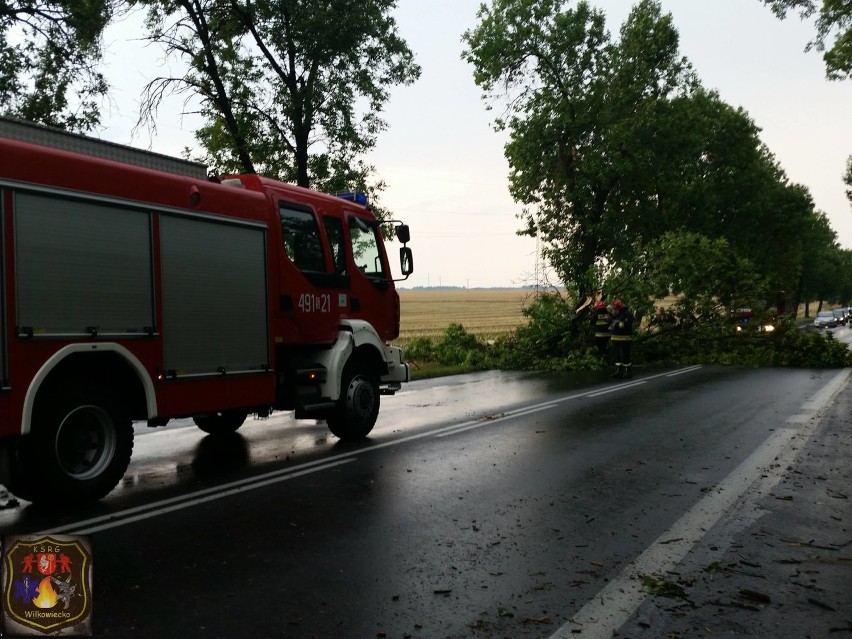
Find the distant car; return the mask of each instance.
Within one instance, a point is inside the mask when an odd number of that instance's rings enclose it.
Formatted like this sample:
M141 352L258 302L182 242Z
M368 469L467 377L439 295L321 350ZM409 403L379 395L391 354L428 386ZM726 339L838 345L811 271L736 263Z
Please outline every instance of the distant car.
M752 309L747 307L741 307L731 311L730 315L735 324L735 331L740 332L748 330L763 333L770 333L774 331L777 320L775 313L771 313L763 312L756 315Z
M839 308L841 309L836 309L832 311L839 325L846 325L848 318L848 314L845 308Z
M837 325L837 319L832 311L819 311L814 320L814 326L819 329L824 328L835 328Z

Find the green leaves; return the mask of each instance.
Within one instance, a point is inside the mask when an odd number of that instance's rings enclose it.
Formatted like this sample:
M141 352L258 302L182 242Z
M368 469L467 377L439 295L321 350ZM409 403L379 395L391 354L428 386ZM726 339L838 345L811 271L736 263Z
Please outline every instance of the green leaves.
M201 97L207 122L197 135L208 154L202 159L218 172L255 172L323 190L364 188L373 169L358 160L374 146L386 123L379 117L392 85L412 83L421 72L390 14L396 0L228 0L135 0L148 6L151 39L164 45L169 52L180 54L190 65L190 71L182 78L158 78L149 85L145 101L144 118L153 119L160 96L169 91L192 91ZM373 190L381 190L381 184L372 184Z
M100 40L102 33L114 10L114 0L2 0L0 4L0 111L23 119L70 130L85 131L95 128L100 121L100 103L108 90L107 82L97 68L101 57Z
M702 87L688 60L679 54L679 37L670 15L663 13L657 0L638 1L614 41L604 28L604 15L584 2L568 3L555 0L494 0L480 10L480 25L465 34L465 59L473 65L474 78L490 100L503 99L506 112L496 123L510 133L504 150L510 166L510 193L524 206L522 233L541 239L543 255L563 283L581 299L601 286L626 298L636 310L650 309L649 296L674 287L689 298L688 304L708 305L714 298L725 304L746 290L780 307L793 308L807 279L814 280L804 263L808 256L832 250L834 239L807 233L819 220L808 191L790 182L759 138L759 130L745 111L724 103L717 94ZM700 274L717 273L718 277L690 279L689 268ZM669 260L663 247L682 255L679 263Z
M763 0L764 4L768 5L779 18L785 18L789 10L797 10L803 19L816 15L816 36L807 46L806 50L814 49L824 52L824 59L826 66L826 77L831 80L846 80L852 78L852 5L846 0L822 0L822 5L818 10L819 3L815 0ZM834 40L829 46L826 42L833 36Z
M686 599L686 592L684 588L681 584L663 578L650 575L639 575L644 590L653 596L659 596L673 598L681 598Z
M687 63L677 56L677 36L668 17L662 17L657 1L641 0L622 29L622 42L612 42L605 28L604 13L578 1L575 10L556 0L496 0L480 11L481 25L465 34L465 59L474 66L474 78L492 100L501 95L506 101L507 115L498 122L508 128L511 138L505 149L510 166L510 191L517 201L529 205L525 232L538 235L544 242L544 253L564 282L579 285L594 266L630 257L636 223L647 209L655 209L656 191L647 191L642 175L654 175L661 168L653 144L658 126L657 103L671 94L682 95L693 90Z

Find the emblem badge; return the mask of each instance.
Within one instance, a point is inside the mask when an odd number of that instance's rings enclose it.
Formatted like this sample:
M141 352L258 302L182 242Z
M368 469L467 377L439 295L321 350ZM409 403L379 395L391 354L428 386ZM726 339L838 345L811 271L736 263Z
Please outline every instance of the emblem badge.
M90 538L82 536L43 535L6 536L3 547L3 627L7 634L19 636L42 636L54 634L68 634L68 628L76 635L91 636L92 589L92 558Z

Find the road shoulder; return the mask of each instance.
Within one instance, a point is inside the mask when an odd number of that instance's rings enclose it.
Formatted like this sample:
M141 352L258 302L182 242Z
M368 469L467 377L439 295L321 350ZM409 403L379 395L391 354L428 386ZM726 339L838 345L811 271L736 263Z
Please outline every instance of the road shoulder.
M664 636L669 637L739 635L786 637L852 636L852 441L852 386L840 392L813 434L791 461L778 460L787 466L780 481L769 492L743 505L742 510L709 532L704 541L673 574L652 575L647 585L658 594L646 601L628 623L621 627L616 637ZM754 520L745 527L735 525L744 518Z

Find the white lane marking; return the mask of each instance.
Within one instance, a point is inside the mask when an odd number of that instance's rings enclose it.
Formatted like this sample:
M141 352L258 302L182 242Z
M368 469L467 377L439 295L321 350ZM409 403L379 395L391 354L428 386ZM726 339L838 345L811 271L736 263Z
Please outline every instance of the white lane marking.
M417 440L488 424L497 421L477 419L372 445L355 451L343 453L252 477L135 507L44 531L39 534L79 532L80 526L87 530L104 530L108 528L97 526L103 522L109 522L109 528L114 528L141 519L140 513L147 512L146 517L153 517L160 513L171 512L187 505L199 503L228 495L241 488L246 489L255 484L264 485L306 474L313 471L314 467L320 466L324 469L335 466L337 461L351 461L359 454L394 446ZM509 411L500 421L523 414L553 407L560 403L593 395L585 392ZM644 381L667 375L667 372L643 378ZM688 368L695 371L699 367Z
M667 377L672 377L697 370L703 366L701 365L696 365L690 367L666 374Z
M481 418L446 428L441 431L436 431L436 437L443 437L475 428L502 420L509 417L513 417L553 407L561 403L577 399L599 396L644 384L650 380L665 376L668 377L700 369L703 365L696 365L670 373L661 373L639 379L629 383L619 383L604 390L579 393L541 403L506 412L503 417L496 419Z
M681 374L698 370L704 367L702 365L695 365L669 372L664 372L641 378L646 381L662 377L672 377Z
M354 460L358 450L348 454L301 464L289 468L283 469L209 488L165 499L86 520L80 521L37 534L62 533L76 529L81 526L87 526L97 524L105 521L124 522L124 517L147 511L154 511L178 503L191 502L209 495L233 489L247 488L256 483L264 482L264 486L277 480L283 480L289 479L290 475L299 476L313 472L315 467L328 468L337 464L333 462Z
M802 405L802 410L820 410L826 404L829 399L833 398L837 391L845 385L848 374L848 369L845 369L839 373L809 401Z
M460 425L458 428L436 435L437 439L450 436L488 425L501 422L506 420L524 416L537 412L557 407L557 404L552 404L541 405L534 408L507 414L494 418L486 418L480 421L466 425Z
M356 460L355 456L332 463L321 465L246 485L236 486L226 490L192 498L169 506L159 508L130 517L125 517L118 521L109 521L102 524L89 527L78 528L74 527L72 529L75 534L91 534L169 513L237 494L313 473L331 469ZM51 534L49 531L37 534Z
M596 397L607 394L620 391L640 385L647 383L643 380L628 383L620 384L611 388L604 390L588 394L587 397Z
M549 639L567 639L577 636L576 631L581 628L583 639L610 639L633 614L647 597L637 576L644 574L658 574L674 570L687 554L701 541L712 526L754 485L759 485L760 489L752 492L755 500L759 494L766 494L783 476L787 463L777 464L776 459L781 455L790 456L791 462L797 452L810 438L821 420L821 415L817 415L804 429L783 428L774 432L712 492L698 502L656 540L615 579L611 581ZM844 369L816 395L822 403L820 410L847 384L851 369ZM801 446L791 446L792 441L798 434L801 438ZM750 522L746 517L740 526L744 527Z

